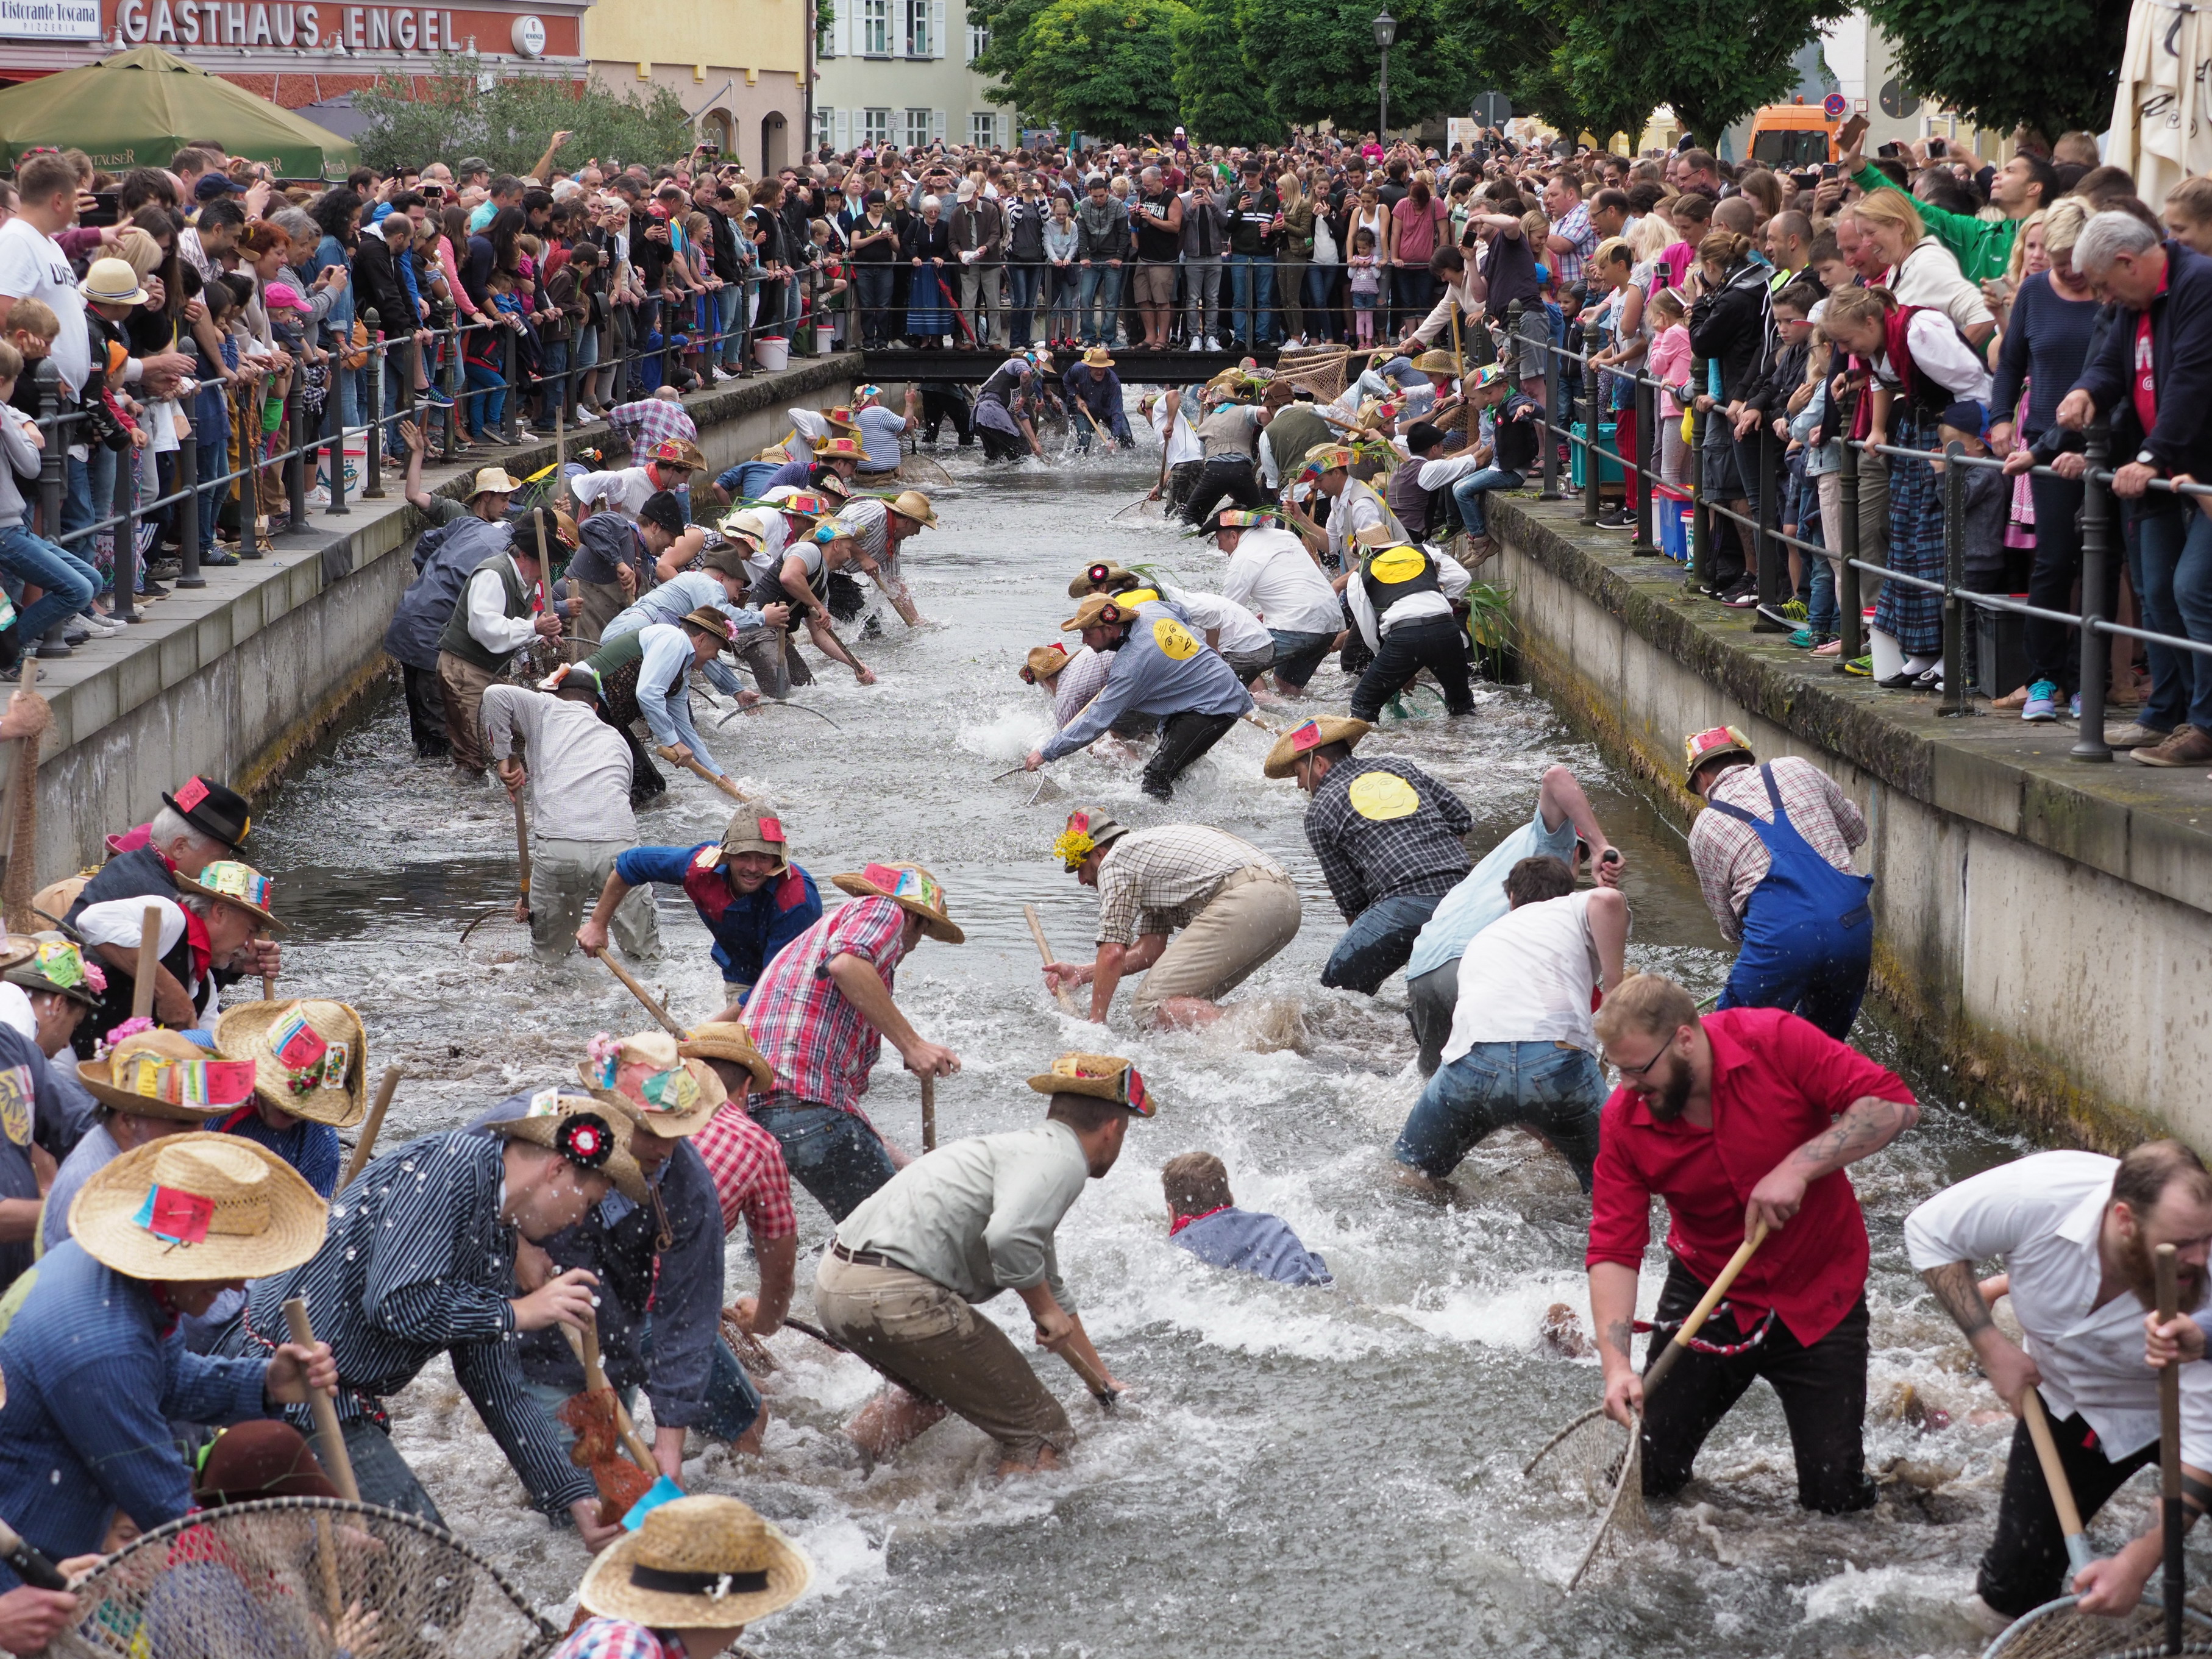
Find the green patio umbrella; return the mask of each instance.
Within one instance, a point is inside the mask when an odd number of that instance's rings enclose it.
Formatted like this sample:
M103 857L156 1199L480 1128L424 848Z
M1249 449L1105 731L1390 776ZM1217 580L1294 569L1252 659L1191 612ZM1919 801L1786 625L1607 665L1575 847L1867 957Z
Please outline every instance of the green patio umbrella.
M113 54L100 62L0 90L0 165L13 167L27 149L45 147L82 149L100 168L116 173L135 166L166 167L177 149L197 137L221 142L228 153L270 164L279 177L338 179L360 161L357 146L301 117L155 46L146 46Z

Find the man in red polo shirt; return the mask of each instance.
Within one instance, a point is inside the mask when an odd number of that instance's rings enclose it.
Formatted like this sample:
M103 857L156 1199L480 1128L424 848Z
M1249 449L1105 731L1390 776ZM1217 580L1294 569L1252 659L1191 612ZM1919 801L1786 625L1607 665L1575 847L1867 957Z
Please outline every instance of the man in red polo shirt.
M1917 1121L1920 1109L1900 1079L1802 1018L1776 1009L1738 1008L1700 1017L1688 992L1657 975L1627 978L1607 998L1594 1023L1606 1058L1622 1079L1601 1112L1587 1266L1608 1414L1626 1425L1643 1412L1643 1492L1667 1496L1686 1484L1701 1443L1755 1378L1765 1377L1781 1400L1796 1458L1801 1505L1832 1514L1872 1506L1876 1491L1864 1474L1862 1438L1868 1356L1868 1234L1844 1167L1881 1149ZM1657 1194L1668 1204L1670 1269L1657 1307L1656 1332L1672 1334L1761 1218L1770 1231L1713 1318L1644 1411L1643 1382L1630 1358L1638 1270L1649 1241L1650 1199ZM1656 1333L1646 1364L1662 1350Z

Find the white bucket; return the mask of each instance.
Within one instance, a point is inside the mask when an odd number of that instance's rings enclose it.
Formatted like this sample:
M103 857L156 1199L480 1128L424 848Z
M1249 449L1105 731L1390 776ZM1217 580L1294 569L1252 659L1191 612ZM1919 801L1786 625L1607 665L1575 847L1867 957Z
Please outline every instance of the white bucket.
M817 325L816 331L816 349L818 355L829 355L836 350L836 326L833 323Z
M1872 677L1876 682L1893 678L1902 669L1904 658L1899 641L1892 635L1869 628L1868 636L1872 659Z
M756 339L754 348L757 363L763 370L780 373L787 368L789 344L787 339L771 337L762 337Z

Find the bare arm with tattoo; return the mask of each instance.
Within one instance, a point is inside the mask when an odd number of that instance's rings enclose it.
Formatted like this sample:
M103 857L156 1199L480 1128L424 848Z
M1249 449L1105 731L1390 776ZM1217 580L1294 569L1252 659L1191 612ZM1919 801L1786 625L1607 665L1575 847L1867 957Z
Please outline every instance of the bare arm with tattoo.
M1798 1212L1809 1183L1878 1152L1919 1121L1919 1106L1870 1096L1859 1098L1835 1119L1831 1127L1798 1147L1762 1179L1751 1194L1747 1210L1746 1231L1748 1236L1755 1218L1763 1218L1769 1230L1779 1231Z
M1593 1325L1606 1384L1604 1405L1608 1414L1626 1425L1640 1408L1643 1381L1633 1367L1631 1348L1638 1275L1635 1268L1616 1261L1591 1264L1589 1273Z
M1971 1262L1960 1260L1926 1269L1921 1275L1938 1301L1961 1329L1994 1388L2016 1417L2021 1413L2025 1392L2041 1382L2040 1374L2033 1358L1996 1327Z

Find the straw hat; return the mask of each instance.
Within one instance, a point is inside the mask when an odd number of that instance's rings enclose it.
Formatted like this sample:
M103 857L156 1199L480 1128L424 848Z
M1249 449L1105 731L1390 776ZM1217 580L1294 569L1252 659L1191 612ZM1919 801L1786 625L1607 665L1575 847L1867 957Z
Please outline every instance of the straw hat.
M626 1113L634 1125L663 1139L680 1139L703 1128L728 1097L720 1079L702 1060L683 1058L676 1038L662 1030L617 1040L604 1036L592 1039L587 1059L576 1064L577 1075L592 1098Z
M77 285L79 293L87 302L97 304L141 305L149 297L140 283L137 272L127 258L111 257L93 260L83 280Z
M1140 1073L1130 1060L1121 1057L1073 1052L1057 1056L1048 1073L1030 1078L1029 1087L1043 1095L1067 1093L1097 1098L1123 1107L1140 1117L1150 1118L1156 1114L1157 1103L1147 1091Z
M64 917L91 878L88 874L77 874L58 880L40 890L33 897L33 908L52 918L59 919Z
M69 1233L102 1265L136 1279L203 1282L264 1278L301 1265L315 1256L325 1238L328 1207L303 1178L272 1152L240 1137L201 1133L162 1137L118 1157L92 1176L70 1206Z
M964 943L964 932L949 920L945 897L940 884L923 867L909 863L868 864L862 872L838 874L832 878L838 889L855 897L880 896L890 898L921 922L925 933L931 938L950 944Z
M1370 723L1358 720L1333 717L1310 720L1280 736L1271 748L1263 763L1263 775L1269 779L1283 779L1292 775L1297 760L1316 750L1338 742L1354 744L1373 729Z
M236 861L217 860L206 866L197 881L179 872L174 878L180 890L227 902L252 913L264 923L281 928L284 927L268 908L270 880L250 866Z
M1068 872L1073 872L1091 852L1102 849L1128 831L1100 809L1079 807L1070 812L1060 836L1054 840L1053 849Z
M223 1010L213 1029L216 1051L224 1060L252 1063L256 1093L263 1103L285 1113L343 1130L358 1125L367 1115L365 1030L356 1012L342 1002L324 1000L256 1001Z
M80 1083L102 1103L129 1115L198 1124L210 1115L231 1110L253 1098L256 1070L248 1063L216 1058L180 1033L155 1028L124 1038L102 1059L81 1061L76 1068Z
M1739 757L1747 763L1755 761L1755 753L1747 735L1735 726L1722 726L1691 734L1685 738L1686 778L1693 777L1702 766L1724 757Z
M1456 378L1462 364L1451 353L1438 349L1431 349L1424 352L1413 361L1413 367L1420 373L1431 375L1442 374Z
M1110 560L1093 561L1067 585L1070 599L1080 599L1093 592L1107 589L1120 582L1134 578L1134 574L1119 563Z
M1110 368L1115 366L1115 361L1103 345L1095 345L1085 349L1081 359L1081 366L1095 368Z
M1075 616L1061 623L1061 631L1079 631L1103 624L1122 624L1133 621L1138 614L1134 608L1118 602L1115 596L1095 592L1082 599Z
M763 543L766 537L766 526L757 510L737 509L725 515L717 527L722 535L744 538L757 544Z
M1317 476L1329 471L1350 468L1355 464L1355 453L1349 447L1339 444L1316 447L1308 455L1304 469L1306 472Z
M3 928L0 928L0 974L4 974L32 960L38 949L37 941L28 937L7 935Z
M635 1531L626 1533L593 1560L578 1589L579 1603L591 1613L659 1629L729 1629L760 1619L799 1600L812 1582L812 1564L774 1527L738 1499L713 1494L673 1498L647 1512Z
M748 799L739 805L728 821L720 843L701 848L693 861L698 868L720 868L735 854L748 852L763 853L776 860L775 875L783 875L790 867L787 835L779 816L770 804Z
M938 520L929 498L920 490L908 489L902 491L889 503L889 511L932 529L939 527Z
M523 488L523 481L514 477L499 466L488 466L477 471L471 483L467 497L471 501L485 493L511 494Z
M835 505L823 493L781 486L779 492L766 498L775 510L794 517L819 520L834 516Z
M1403 538L1392 532L1389 526L1380 524L1363 527L1352 532L1352 540L1356 546L1374 550L1382 550L1407 544Z
M696 471L705 469L706 464L702 454L695 443L681 438L671 438L656 444L644 459L665 467L672 466Z
M627 1149L631 1118L624 1113L612 1112L596 1100L562 1094L550 1087L532 1097L525 1115L489 1123L483 1127L505 1138L518 1139L555 1152L582 1171L606 1175L623 1194L641 1206L650 1199L643 1173Z
M693 1028L689 1037L678 1045L678 1053L687 1059L726 1060L744 1066L751 1073L756 1085L764 1091L773 1086L774 1071L750 1040L748 1030L742 1022L708 1022Z
M735 621L725 612L712 606L702 606L684 614L680 619L682 623L696 628L714 635L719 641L726 645L734 639L737 631Z
M106 985L105 969L99 963L88 961L75 942L50 933L30 939L13 939L9 941L7 958L0 958L0 975L28 992L59 994L88 1007L98 1007ZM19 957L18 951L32 953Z
M1024 663L1036 681L1048 681L1056 677L1066 669L1070 659L1069 653L1064 646L1055 642L1051 645L1034 647L1027 653Z

